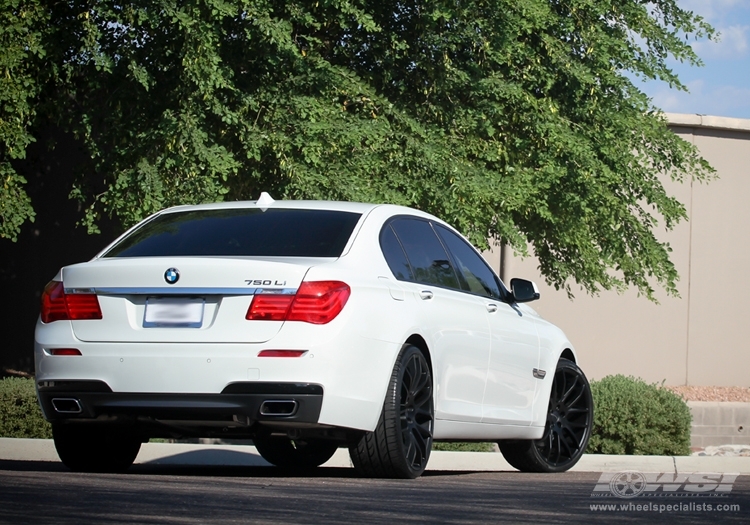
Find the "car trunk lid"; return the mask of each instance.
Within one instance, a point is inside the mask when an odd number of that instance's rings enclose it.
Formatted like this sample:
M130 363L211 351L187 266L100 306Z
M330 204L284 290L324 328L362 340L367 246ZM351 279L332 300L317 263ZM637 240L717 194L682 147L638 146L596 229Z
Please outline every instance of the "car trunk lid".
M246 314L254 295L264 293L295 294L309 267L323 261L298 258L260 259L241 257L155 257L129 258L106 258L64 268L62 275L66 293L96 293L102 310L102 319L72 321L74 335L82 341L112 342L215 343L255 343L267 341L276 335L283 323L279 321L245 320Z

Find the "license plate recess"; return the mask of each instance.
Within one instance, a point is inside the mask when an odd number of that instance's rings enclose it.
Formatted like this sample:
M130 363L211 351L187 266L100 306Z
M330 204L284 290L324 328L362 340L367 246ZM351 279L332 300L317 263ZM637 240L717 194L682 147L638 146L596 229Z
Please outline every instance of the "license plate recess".
M146 301L143 323L144 328L166 327L171 328L201 328L204 314L205 299L192 297L149 297Z

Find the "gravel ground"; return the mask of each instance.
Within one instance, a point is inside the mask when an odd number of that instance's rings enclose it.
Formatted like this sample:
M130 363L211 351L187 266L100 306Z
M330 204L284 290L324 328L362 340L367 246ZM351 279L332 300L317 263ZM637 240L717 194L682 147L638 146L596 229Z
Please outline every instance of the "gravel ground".
M733 456L746 457L750 457L750 445L724 445L720 446L708 446L704 448L694 448L691 455L696 456L721 456L728 457Z
M750 388L744 387L724 387L702 386L668 386L667 388L680 395L687 401L738 402L750 402Z

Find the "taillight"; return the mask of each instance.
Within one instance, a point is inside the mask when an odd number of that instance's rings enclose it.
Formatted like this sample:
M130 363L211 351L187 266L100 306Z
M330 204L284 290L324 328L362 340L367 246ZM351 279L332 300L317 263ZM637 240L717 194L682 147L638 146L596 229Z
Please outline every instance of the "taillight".
M99 303L96 294L86 293L80 293L66 294L63 283L58 281L52 281L46 286L42 297L41 318L44 323L49 323L54 321L65 320L102 319L102 315Z
M301 321L316 324L325 324L333 320L341 311L345 305L351 293L350 287L345 283L338 281L315 281L313 282L303 282L295 295L267 294L261 294L255 295L246 315L246 319L253 320Z

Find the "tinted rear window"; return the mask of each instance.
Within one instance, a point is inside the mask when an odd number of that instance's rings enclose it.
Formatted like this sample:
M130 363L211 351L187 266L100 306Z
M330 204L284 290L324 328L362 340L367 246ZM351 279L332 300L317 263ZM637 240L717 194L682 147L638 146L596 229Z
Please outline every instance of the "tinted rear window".
M360 216L356 213L324 210L269 209L264 212L259 209L244 209L200 210L162 214L148 222L118 243L103 256L110 257L177 256L263 256L336 257L340 256Z

